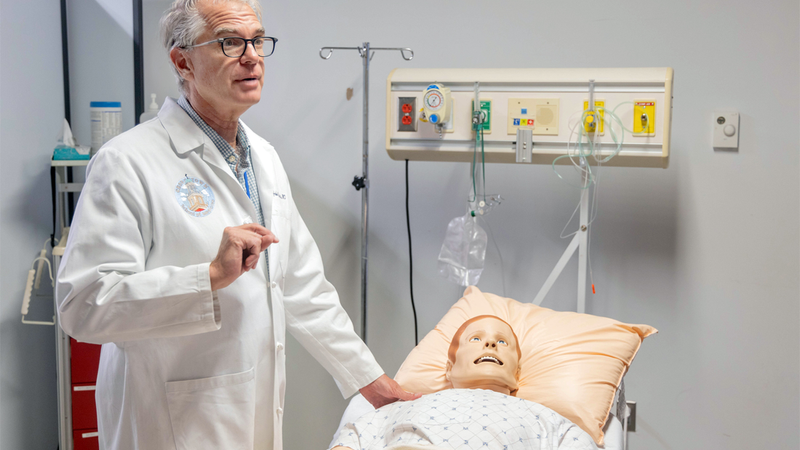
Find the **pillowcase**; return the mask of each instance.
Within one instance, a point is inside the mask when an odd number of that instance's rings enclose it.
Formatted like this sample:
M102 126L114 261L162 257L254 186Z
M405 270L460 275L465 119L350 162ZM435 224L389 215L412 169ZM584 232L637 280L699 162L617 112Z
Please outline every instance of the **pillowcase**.
M471 286L465 290L464 295L446 314L437 325L410 353L395 376L395 380L407 391L424 394L452 388L445 376L448 348L453 335L466 319L480 315L494 315L508 322L518 336L521 351L519 388L515 396L539 403L559 413L589 433L598 445L603 446L603 427L610 411L617 388L639 349L644 338L658 332L655 328L645 325L628 325L609 318L571 312L558 312L532 304L481 292L477 287Z

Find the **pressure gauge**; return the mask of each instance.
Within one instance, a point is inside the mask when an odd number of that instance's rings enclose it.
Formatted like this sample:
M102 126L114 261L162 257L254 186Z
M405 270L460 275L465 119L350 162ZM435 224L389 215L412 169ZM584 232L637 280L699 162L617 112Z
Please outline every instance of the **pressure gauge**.
M429 109L433 111L439 110L442 106L443 102L443 98L441 92L438 90L431 90L426 92L425 98L425 102Z
M430 84L425 90L423 94L423 107L425 115L429 123L436 125L440 125L448 121L449 115L449 107L451 103L450 94L450 89L440 84Z

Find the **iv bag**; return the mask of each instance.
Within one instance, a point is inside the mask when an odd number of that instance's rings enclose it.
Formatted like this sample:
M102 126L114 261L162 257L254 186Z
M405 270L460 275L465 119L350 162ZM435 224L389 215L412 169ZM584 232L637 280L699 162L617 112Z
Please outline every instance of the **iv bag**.
M484 267L487 244L488 240L486 232L477 224L477 218L469 215L454 218L449 224L445 238L438 259L438 267L440 275L457 284L462 286L477 285Z

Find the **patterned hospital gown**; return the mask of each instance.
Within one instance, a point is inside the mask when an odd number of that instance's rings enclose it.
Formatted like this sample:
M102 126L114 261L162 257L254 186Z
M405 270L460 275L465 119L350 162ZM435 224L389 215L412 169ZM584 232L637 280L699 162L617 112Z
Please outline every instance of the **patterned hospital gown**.
M422 446L429 445L445 449L472 450L518 450L527 449L546 450L565 449L598 450L590 436L574 424L548 408L536 403L487 390L475 389L451 389L426 395L415 401L393 403L361 416L358 420L343 427L334 443L356 450L390 449L409 445Z

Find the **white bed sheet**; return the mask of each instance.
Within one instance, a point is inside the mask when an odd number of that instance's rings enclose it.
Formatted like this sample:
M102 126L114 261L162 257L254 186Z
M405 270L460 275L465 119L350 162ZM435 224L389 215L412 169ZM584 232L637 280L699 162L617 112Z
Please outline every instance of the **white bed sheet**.
M340 431L347 423L354 421L363 415L374 410L372 406L360 393L352 398L341 419L338 427L332 438L329 448L333 446L334 442ZM624 434L622 425L620 421L614 414L610 414L604 429L605 437L603 450L624 450Z

